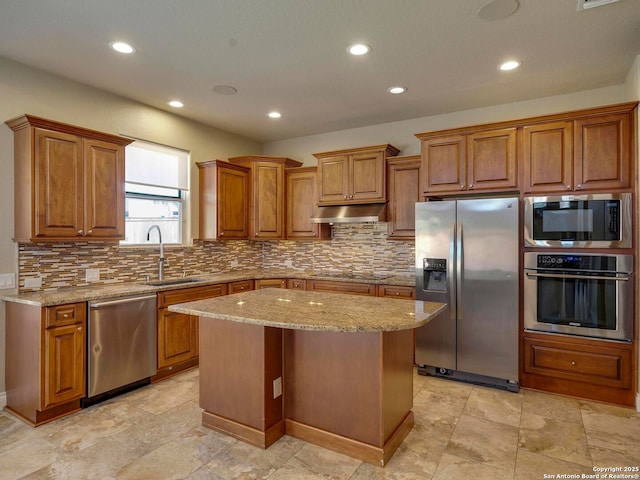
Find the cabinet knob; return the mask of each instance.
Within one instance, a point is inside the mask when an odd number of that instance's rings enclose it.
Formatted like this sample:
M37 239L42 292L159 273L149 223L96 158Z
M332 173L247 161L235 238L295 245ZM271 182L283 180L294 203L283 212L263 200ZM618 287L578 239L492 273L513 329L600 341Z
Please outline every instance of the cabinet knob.
M224 232L220 232L220 234L218 235L223 236L224 234Z
M240 290L244 290L244 288L246 287L242 286L241 285Z
M253 235L256 237L258 237L258 232L257 232Z
M77 330L79 332L83 331L82 330L82 327L78 327Z
M344 195L343 198L346 199L347 199L347 195Z
M581 183L580 185L579 183L576 187L576 189L581 189L582 187Z
M471 184L470 183L469 188L473 188L473 184Z
M63 313L63 318L68 318L69 315L66 313L64 315Z
M314 231L313 236L317 236L317 233L315 232Z
M78 235L83 235L84 231L81 229L77 231Z
M395 295L398 296L399 296L399 292L395 292Z
M574 366L576 366L576 362L575 361L571 361L571 365Z
M353 198L353 194L351 194L350 196L351 200Z
M92 233L92 230L89 230L87 233L87 235L92 235L93 231Z
M465 185L464 187L464 184L461 184L460 187L460 189L464 189Z
M569 190L571 189L571 186L570 185L566 185L566 189Z

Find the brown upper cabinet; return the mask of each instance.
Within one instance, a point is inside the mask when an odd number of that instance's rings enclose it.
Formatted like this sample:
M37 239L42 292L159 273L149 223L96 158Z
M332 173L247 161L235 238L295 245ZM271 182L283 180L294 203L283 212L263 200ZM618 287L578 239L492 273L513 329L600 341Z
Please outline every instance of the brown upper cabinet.
M399 151L396 147L388 144L312 154L318 159L318 175L319 205L341 205L348 204L381 203L386 201L386 156L396 156Z
M522 127L522 143L523 189L525 193L578 192L582 191L627 189L631 187L631 127L633 123L632 111L621 113L609 113L605 110L601 115L596 109L593 115L573 120L557 121L526 126Z
M248 238L249 220L250 169L218 160L197 163L199 171L199 239L244 239Z
M516 128L501 128L491 130L452 134L448 133L424 134L416 135L422 140L422 191L424 195L445 194L457 194L461 192L507 191L517 189L518 183L516 152L517 139Z
M415 203L421 201L420 179L421 159L419 155L387 157L388 206L387 218L389 229L388 239L415 239Z
M259 156L244 156L229 158L229 163L245 167L250 170L251 180L251 187L249 215L249 238L257 240L280 239L285 239L285 168L297 167L302 166L301 162L287 158Z
M19 241L58 241L98 239L103 240L124 240L125 230L124 197L125 163L124 147L133 140L27 115L5 122L14 131L15 225L15 239Z
M305 167L303 168L296 168L286 169L286 192L287 202L286 215L287 219L286 226L286 237L289 239L330 239L331 227L327 224L311 223L310 219L318 201L317 188L317 171L316 167Z

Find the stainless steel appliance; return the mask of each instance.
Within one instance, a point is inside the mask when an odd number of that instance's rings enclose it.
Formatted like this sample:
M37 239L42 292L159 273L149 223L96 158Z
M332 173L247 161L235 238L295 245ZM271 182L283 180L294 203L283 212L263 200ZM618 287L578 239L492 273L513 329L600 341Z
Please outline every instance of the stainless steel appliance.
M461 380L492 385L511 390L518 391L518 354L519 296L518 267L519 251L518 198L496 198L416 203L416 298L420 300L447 302L445 313L416 331L416 360L421 374L441 375Z
M529 252L524 254L525 277L524 284L524 325L527 330L542 331L628 341L633 339L633 255L626 255L571 253L563 251L549 253Z
M96 402L112 393L118 393L149 382L149 378L156 373L157 357L156 308L156 294L127 297L105 301L89 302L88 350L88 399L82 403L86 405Z
M541 197L528 197L524 199L524 229L525 245L530 247L609 248L630 248L632 244L632 204L631 193L615 194L569 195Z

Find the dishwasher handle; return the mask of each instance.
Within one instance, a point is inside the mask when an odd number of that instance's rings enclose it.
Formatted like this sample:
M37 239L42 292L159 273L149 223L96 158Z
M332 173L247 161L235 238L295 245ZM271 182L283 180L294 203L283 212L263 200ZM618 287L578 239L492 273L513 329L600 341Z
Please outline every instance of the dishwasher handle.
M123 304L153 299L157 299L155 294L150 294L146 295L132 297L118 298L113 300L109 300L98 302L89 302L89 309L96 309L109 306Z

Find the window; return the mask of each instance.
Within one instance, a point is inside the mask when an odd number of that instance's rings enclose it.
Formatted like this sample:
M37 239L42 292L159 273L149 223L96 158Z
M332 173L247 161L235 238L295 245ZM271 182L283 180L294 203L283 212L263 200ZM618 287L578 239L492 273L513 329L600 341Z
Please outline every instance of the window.
M153 233L150 242L147 241L147 232L152 225L158 225L162 233L162 243L182 244L184 225L183 218L187 209L189 158L188 152L182 150L141 141L135 141L126 147L125 190L125 239L122 244L158 243L157 233Z

